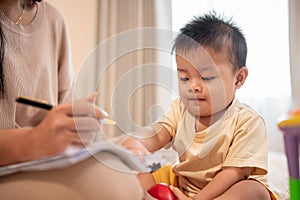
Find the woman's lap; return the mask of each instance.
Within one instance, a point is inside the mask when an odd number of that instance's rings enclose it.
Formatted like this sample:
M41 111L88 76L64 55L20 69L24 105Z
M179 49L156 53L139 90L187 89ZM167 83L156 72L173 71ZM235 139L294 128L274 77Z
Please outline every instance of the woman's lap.
M96 159L93 157L80 163L64 169L53 170L40 172L34 172L20 173L4 177L0 177L0 196L6 199L15 199L19 197L23 199L29 199L33 200L38 199L63 199L82 200L105 199L117 200L121 199L140 200L143 198L143 191L137 179L135 174L129 172L130 170L125 166L121 160L109 153L101 153ZM103 164L104 159L109 159L114 166Z

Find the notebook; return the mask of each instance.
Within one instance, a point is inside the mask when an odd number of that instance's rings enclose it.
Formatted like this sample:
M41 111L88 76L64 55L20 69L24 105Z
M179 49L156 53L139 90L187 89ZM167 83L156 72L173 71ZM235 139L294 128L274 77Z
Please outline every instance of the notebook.
M0 176L3 176L19 172L40 171L64 168L73 165L82 161L98 153L103 151L108 152L115 155L121 159L131 170L139 172L150 172L155 170L160 167L160 163L154 163L152 156L144 156L143 161L135 156L133 153L121 146L112 143L108 141L102 141L93 144L87 147L77 147L71 146L66 149L63 153L53 156L35 160L19 163L4 166L0 167Z

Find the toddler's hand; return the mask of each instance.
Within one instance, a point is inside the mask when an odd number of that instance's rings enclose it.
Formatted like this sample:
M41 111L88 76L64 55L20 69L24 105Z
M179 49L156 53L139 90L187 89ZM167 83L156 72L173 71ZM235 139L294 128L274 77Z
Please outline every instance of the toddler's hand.
M143 160L143 156L146 155L151 154L141 142L139 139L131 137L130 137L127 139L122 143L121 144L122 146L129 150L142 160Z
M176 198L176 200L192 200L192 199L188 197L179 190L179 188L173 186L169 186L169 187L173 194Z

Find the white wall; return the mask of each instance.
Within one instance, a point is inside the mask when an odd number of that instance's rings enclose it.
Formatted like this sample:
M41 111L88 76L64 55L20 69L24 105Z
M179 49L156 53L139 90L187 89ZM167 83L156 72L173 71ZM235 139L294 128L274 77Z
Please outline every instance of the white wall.
M95 48L97 44L97 0L82 0L78 1L70 0L46 0L50 3L56 7L62 13L66 20L68 25L72 48L73 60L75 70L77 73L81 65L89 54L91 50Z

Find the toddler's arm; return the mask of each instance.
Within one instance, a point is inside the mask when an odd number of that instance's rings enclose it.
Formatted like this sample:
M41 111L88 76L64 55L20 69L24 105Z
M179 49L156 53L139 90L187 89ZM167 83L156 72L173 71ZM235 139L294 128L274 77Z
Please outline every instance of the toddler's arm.
M135 131L132 135L132 136L125 140L122 144L124 147L134 152L135 153L140 153L144 154L145 153L154 152L160 149L170 142L171 141L171 137L167 129L162 126L161 124L157 123L150 127L143 127Z
M214 198L219 196L228 190L228 189L239 181L247 179L249 175L251 175L253 168L249 167L240 168L234 167L226 167L215 176L212 181L197 194L193 197L193 200L202 199L200 200L209 199L214 199Z

